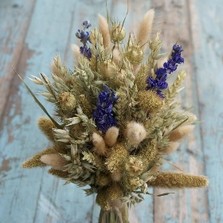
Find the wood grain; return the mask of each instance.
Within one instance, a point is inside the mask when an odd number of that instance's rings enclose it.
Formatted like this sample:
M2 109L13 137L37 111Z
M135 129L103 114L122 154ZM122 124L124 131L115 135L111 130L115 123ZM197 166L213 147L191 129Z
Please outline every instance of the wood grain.
M75 41L75 32L83 20L87 19L91 21L93 26L97 25L97 13L106 15L106 8L105 1L99 0L66 1L52 0L0 0L0 128L0 222L6 222L15 223L19 222L26 223L35 222L60 223L71 222L75 223L86 222L97 223L99 210L94 201L94 196L86 197L81 189L73 185L63 185L63 181L49 175L45 169L25 170L21 169L21 163L31 155L48 146L48 142L36 127L36 120L43 114L34 102L21 83L17 76L18 72L27 79L28 75L42 73L50 74L49 65L53 57L59 54L69 67L73 67L73 60L69 45ZM156 30L161 30L163 42L163 49L170 50L172 45L177 41L183 45L186 61L184 67L188 74L185 85L185 89L182 93L180 99L185 107L192 107L192 111L196 114L201 121L187 143L185 142L176 153L166 158L185 171L195 174L203 174L209 176L210 182L208 189L175 191L175 193L164 197L149 196L145 197L145 201L131 210L131 217L135 222L160 223L172 222L187 223L219 223L223 222L223 200L222 196L223 192L223 108L222 104L223 98L222 80L223 76L223 41L222 37L223 21L223 7L220 0L209 1L205 0L162 0L138 1L128 0L129 12L125 28L134 32L141 17L149 8L154 7L156 11ZM108 9L113 18L123 20L126 10L126 0L109 0ZM37 87L29 82L29 84L35 92L39 91ZM172 165L165 163L164 169L173 169ZM154 194L170 191L155 189ZM45 104L49 110L53 112L51 105Z
M185 84L185 89L181 94L181 101L184 106L189 108L192 104L192 111L198 115L198 99L194 74L193 59L193 42L191 34L191 26L194 21L194 18L191 19L191 13L188 2L180 0L181 1L158 1L154 1L154 6L160 18L160 24L164 41L164 46L165 50L169 49L174 43L176 41L180 43L184 46L184 50L183 54L186 59L185 61L184 68L188 74ZM155 214L154 221L162 223L167 222L209 222L208 217L208 211L206 191L205 189L197 190L185 190L175 191L175 194L165 197L155 198L154 203ZM195 174L205 174L204 169L203 154L199 126L195 130L194 135L190 137L188 143L184 143L176 153L167 158L169 160L178 166L181 170ZM165 192L164 190L156 189L155 191L157 194ZM175 171L180 171L172 167L171 169ZM168 170L171 166L169 164Z

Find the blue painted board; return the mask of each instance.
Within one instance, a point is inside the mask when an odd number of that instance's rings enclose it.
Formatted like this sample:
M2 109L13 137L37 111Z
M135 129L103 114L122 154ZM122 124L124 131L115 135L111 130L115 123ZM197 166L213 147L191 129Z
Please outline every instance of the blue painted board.
M75 41L75 31L85 19L91 20L93 26L97 25L97 13L106 15L105 1L99 0L92 1L88 0L79 1L73 0L62 1L56 0L0 0L0 127L0 223L7 222L37 223L48 222L56 223L73 222L88 222L97 223L99 209L95 202L95 196L86 197L81 189L71 184L64 186L63 181L49 175L45 169L25 170L21 169L21 163L33 154L48 146L48 142L37 128L36 121L43 113L33 101L16 75L18 73L25 77L42 72L50 75L49 64L54 56L59 54L69 67L73 67L73 60L69 45ZM148 8L154 7L157 13L156 22L156 30L161 30L161 36L164 40L163 48L168 51L177 40L184 45L186 62L184 68L189 73L185 83L185 89L182 93L180 99L185 107L192 107L192 111L196 114L201 121L194 132L175 154L166 158L185 171L197 174L207 174L210 180L210 185L208 189L175 191L175 194L164 197L147 197L145 202L135 207L131 212L132 219L142 222L170 223L175 222L185 223L190 222L205 223L223 222L223 199L221 195L223 191L222 141L223 117L223 90L222 85L223 69L223 47L222 34L223 22L222 5L220 0L209 1L205 0L167 0L135 1L131 0L129 4L129 13L126 23L126 29L135 30L139 19ZM114 18L123 19L126 11L126 0L110 0L108 4L108 9ZM168 161L164 166L165 169L175 169ZM29 84L36 93L40 90L29 81ZM170 191L157 189L153 192L157 194ZM52 106L45 104L49 110L53 112Z

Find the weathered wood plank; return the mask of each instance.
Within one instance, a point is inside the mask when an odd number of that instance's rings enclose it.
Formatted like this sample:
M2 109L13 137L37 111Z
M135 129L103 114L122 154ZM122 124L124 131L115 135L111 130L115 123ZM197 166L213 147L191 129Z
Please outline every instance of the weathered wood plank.
M64 182L48 175L45 170L22 170L19 165L29 156L47 146L47 142L35 126L36 119L43 114L22 86L14 73L20 73L26 76L40 72L49 73L49 67L50 59L56 54L60 54L72 67L72 58L69 49L70 43L75 40L75 30L83 20L88 19L92 21L93 26L97 24L97 13L106 14L104 1L82 1L76 2L69 0L65 4L60 1L48 1L38 0L35 6L35 0L31 1L13 0L13 1L0 1L0 79L0 113L1 117L0 162L0 222L89 222L96 223L99 210L98 206L94 204L94 197L85 197L83 191L73 185L62 186ZM134 218L142 222L223 222L223 217L221 209L223 202L221 195L223 191L222 183L222 116L223 112L221 103L223 96L221 83L222 73L221 69L223 54L221 36L221 30L223 26L222 7L220 0L208 1L183 1L161 1L153 1L153 5L158 13L158 20L164 21L163 25L159 22L159 27L163 32L164 48L170 51L170 46L176 42L182 43L185 49L184 54L187 61L184 68L188 71L185 90L181 95L185 106L193 105L193 111L198 115L202 122L191 137L188 144L184 144L178 152L171 156L171 160L184 170L196 174L204 174L204 168L211 181L208 191L208 196L206 190L194 190L176 191L175 195L159 198L146 197L145 202L136 207L132 213ZM150 7L150 1L130 1L130 8L126 26L133 30L142 14ZM119 1L113 0L108 4L112 17L123 19L126 8L126 1ZM165 190L155 190L157 195ZM37 91L36 85L30 84L33 89ZM53 109L47 105L50 110Z
M136 32L137 30L138 24L141 20L143 16L151 7L151 1L142 1L144 0L136 1L128 1L124 0L120 1L114 0L112 2L112 6L110 12L112 18L121 21L124 19L127 9L129 6L128 14L126 19L125 26L127 32ZM148 223L153 222L153 197L147 195L146 197L145 195L145 200L131 209L130 214L130 222L135 222L133 223L142 222L146 222ZM151 188L149 192L152 192Z
M223 222L223 214L222 210L223 204L223 185L222 187L223 177L222 173L223 171L223 135L222 126L223 108L222 104L223 98L222 81L223 73L222 69L223 59L223 43L222 39L223 17L222 11L223 9L222 2L218 0L212 1L202 1L200 0L195 3L196 14L191 14L192 18L197 15L199 19L199 26L194 26L192 27L194 51L194 58L197 77L196 86L198 92L199 102L199 112L202 122L201 127L202 145L205 156L205 162L206 172L209 178L210 182L208 189L208 197L210 221L212 223L219 222Z
M2 195L0 203L1 209L0 222L79 222L84 220L88 221L91 212L93 201L93 197L86 198L83 192L72 185L64 187L62 181L48 175L45 170L22 170L20 166L24 160L47 145L47 141L40 133L35 124L36 120L42 113L22 85L19 90L18 86L9 96L10 103L17 98L19 110L15 113L14 104L10 104L5 113L6 115L2 126L1 139L1 157L5 158L4 164L4 168L9 170L6 175L1 170L1 185L0 190ZM70 31L72 24L75 7L74 1L67 1L65 5L58 1L37 1L37 2L31 21L25 40L24 47L20 55L16 56L20 59L16 72L25 74L25 76L42 71L49 74L49 64L51 59L54 55L59 53L64 57L65 51L68 47L70 38ZM19 83L18 79L8 84L16 87ZM30 86L37 92L36 86L30 83ZM31 56L28 52L32 52ZM51 110L50 106L46 106Z
M24 45L24 39L27 33L27 30L29 26L30 20L35 3L35 0L28 1L18 0L14 0L10 1L0 1L0 31L1 29L0 36L0 56L1 54L0 61L0 95L1 95L0 100L0 118L2 121L5 109L6 111L6 104L13 104L8 102L8 98L12 90L14 89L10 86L15 78L16 74L15 69L16 71L20 58L20 54L23 49Z
M188 74L185 84L185 89L181 94L181 100L184 106L190 108L192 105L192 111L196 114L198 114L198 101L194 74L195 72L192 59L193 51L193 44L191 40L191 22L195 22L190 20L190 9L187 1L182 0L178 1L154 1L154 6L158 14L160 21L159 27L162 32L162 37L165 50L171 50L171 47L176 41L183 45L185 50L183 54L186 60L184 67L180 67L186 70ZM175 194L159 198L155 198L154 205L154 222L209 222L208 217L208 211L206 191L205 189L195 190L175 190ZM193 135L191 135L188 143L184 143L178 151L169 157L167 159L176 164L180 169L193 174L204 174L204 167L202 147L200 134L200 130L197 126ZM165 192L167 190L156 189L155 192L157 194ZM171 169L175 171L180 171L172 167ZM193 5L194 1L189 3Z

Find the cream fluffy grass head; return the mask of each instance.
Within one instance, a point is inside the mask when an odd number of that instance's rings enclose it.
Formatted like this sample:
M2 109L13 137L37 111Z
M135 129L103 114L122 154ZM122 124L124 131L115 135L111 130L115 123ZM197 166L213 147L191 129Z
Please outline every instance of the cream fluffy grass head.
M185 71L177 72L179 65L184 62L182 45L174 44L166 61L160 65L163 60L159 35L151 36L154 14L154 10L149 10L139 24L135 35L127 33L123 23L109 20L99 15L99 27L91 29L91 25L88 21L84 21L81 29L77 30L76 37L80 40L81 46L72 46L76 63L75 68L71 71L62 63L60 58L56 57L52 63L52 75L50 79L42 73L39 77L33 77L32 81L44 88L43 95L47 101L55 105L55 114L51 116L26 84L28 90L47 116L40 118L38 123L41 130L51 142L52 146L40 152L24 163L23 167L28 168L40 166L51 166L49 173L62 178L66 181L81 186L89 185L89 189L85 189L87 194L97 193L97 203L105 210L109 210L123 202L133 204L142 200L142 196L137 195L147 193L147 187L165 187L169 188L200 187L207 185L207 179L202 176L194 176L182 173L163 172L159 170L164 156L176 150L181 140L191 132L196 119L194 115L182 109L175 99L185 77ZM169 76L176 77L171 86L168 81Z

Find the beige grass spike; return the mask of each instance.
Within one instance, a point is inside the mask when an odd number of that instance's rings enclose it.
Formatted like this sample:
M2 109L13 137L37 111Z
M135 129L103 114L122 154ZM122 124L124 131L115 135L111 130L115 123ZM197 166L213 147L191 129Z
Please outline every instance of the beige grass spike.
M198 176L181 173L174 173L168 172L164 172L159 174L158 174L155 180L150 182L148 182L148 186L158 187L163 188L186 188L201 187L205 187L208 185L208 181L206 177L204 176Z
M56 149L55 151L54 147L50 148L49 148L42 151L36 154L32 157L24 162L22 165L23 168L30 168L39 167L46 166L46 164L41 161L40 158L42 155L56 153Z
M194 125L184 125L186 126L181 126L176 129L170 133L169 138L169 140L174 142L178 141L182 139L186 136L193 131L194 127Z
M160 150L164 153L169 154L177 150L180 145L180 143L178 142L170 142L168 146Z
M99 155L106 155L107 149L106 144L105 146L105 142L103 138L103 137L96 133L93 133L92 137L92 141L95 148L94 149L95 153L97 153Z
M140 45L144 45L148 40L152 30L153 21L155 12L154 11L153 9L150 9L145 15L142 21L140 22L138 31L137 36L137 41Z
M79 46L75 45L77 44L72 44L71 47L71 49L73 53L75 63L79 63L78 62L82 55L81 55L80 51Z
M119 129L118 128L113 126L114 127L109 128L106 132L104 139L105 139L105 143L110 147L114 146L116 144L119 133Z
M98 16L99 22L99 29L102 35L103 39L103 44L105 48L110 46L111 38L110 40L110 35L109 26L107 21L105 17L104 17L99 14Z
M46 154L41 156L40 159L41 162L52 167L57 170L63 170L65 165L67 164L67 161L60 155L56 153L54 154Z

